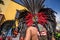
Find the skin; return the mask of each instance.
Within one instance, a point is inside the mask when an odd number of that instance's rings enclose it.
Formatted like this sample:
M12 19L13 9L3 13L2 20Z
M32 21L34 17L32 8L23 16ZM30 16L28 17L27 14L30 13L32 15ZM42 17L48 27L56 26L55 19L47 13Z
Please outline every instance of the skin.
M32 40L38 40L38 36L36 35L40 35L39 34L37 30L37 28L31 26L27 29L26 34L26 36L24 40L30 40L32 36ZM52 36L52 40L55 40L54 36L53 38ZM44 30L46 31L45 27Z
M30 40L32 36L32 40L38 40L38 35L37 37L38 33L37 28L31 26L27 29L26 34L25 40Z

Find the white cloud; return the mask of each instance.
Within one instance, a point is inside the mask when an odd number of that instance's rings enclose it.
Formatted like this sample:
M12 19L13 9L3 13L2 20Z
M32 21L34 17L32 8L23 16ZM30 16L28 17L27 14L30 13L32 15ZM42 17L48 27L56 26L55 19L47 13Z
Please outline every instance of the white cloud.
M56 20L59 21L60 21L60 12L56 12L59 14L56 14Z

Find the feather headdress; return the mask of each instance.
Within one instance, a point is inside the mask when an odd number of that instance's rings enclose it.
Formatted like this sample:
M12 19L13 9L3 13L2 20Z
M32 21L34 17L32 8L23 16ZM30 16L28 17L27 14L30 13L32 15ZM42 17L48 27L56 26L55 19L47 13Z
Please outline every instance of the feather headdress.
M17 0L18 1L20 1L18 3L23 6L27 8L30 12L35 14L36 13L43 7L43 4L45 0ZM16 0L13 0L15 1L16 1Z

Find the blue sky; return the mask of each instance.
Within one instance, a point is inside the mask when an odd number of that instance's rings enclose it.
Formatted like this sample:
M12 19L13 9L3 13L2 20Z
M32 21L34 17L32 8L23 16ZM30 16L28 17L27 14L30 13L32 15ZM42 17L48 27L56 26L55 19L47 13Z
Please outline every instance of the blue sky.
M60 0L46 0L44 4L46 5L44 6L51 8L57 12L59 14L56 14L57 20L60 21Z
M44 2L45 6L46 7L51 8L57 12L59 14L56 14L57 20L59 20L60 22L60 0L45 0L45 4ZM22 2L19 2L21 0L14 0L20 3Z

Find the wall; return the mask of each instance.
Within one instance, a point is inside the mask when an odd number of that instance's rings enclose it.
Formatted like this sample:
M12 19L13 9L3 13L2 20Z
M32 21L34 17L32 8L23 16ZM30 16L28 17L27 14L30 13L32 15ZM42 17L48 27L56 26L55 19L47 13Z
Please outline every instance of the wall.
M0 4L0 7L3 12L4 14L6 10L8 5L9 5L10 1L11 0L3 0L5 5Z
M0 4L0 8L1 8L3 14L5 15L5 19L7 20L4 21L9 20L14 20L15 19L16 9L19 10L25 9L25 7L23 7L20 5L10 0L3 0L5 4L5 5ZM18 26L18 22L16 20L16 26ZM1 15L1 11L0 13Z
M5 16L7 20L9 19L10 20L15 18L16 10L17 8L17 10L21 10L25 8L21 6L20 5L15 3L11 1L7 8L5 12Z
M10 0L3 0L5 4L5 5L0 4L0 7L5 16L6 20L11 20L15 19L16 9L19 10L21 10L25 8L20 5Z

